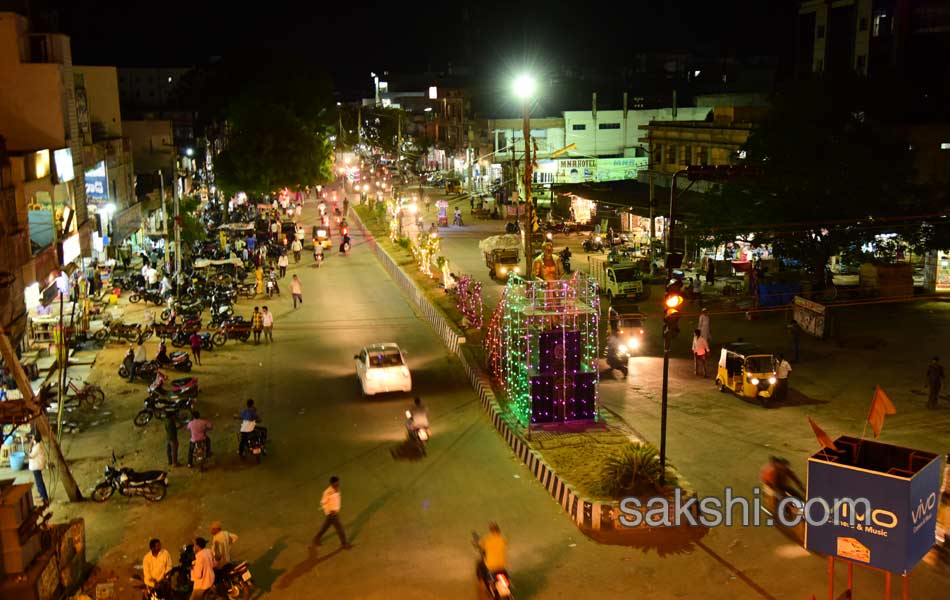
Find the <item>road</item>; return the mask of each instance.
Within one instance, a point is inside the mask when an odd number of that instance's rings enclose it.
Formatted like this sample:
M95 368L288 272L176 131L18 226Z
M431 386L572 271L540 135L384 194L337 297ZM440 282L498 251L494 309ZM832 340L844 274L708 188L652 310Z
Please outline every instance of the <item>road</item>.
M276 317L274 345L229 344L205 357L193 372L201 381L200 411L213 420L215 457L206 473L179 467L171 471L168 497L158 504L117 497L104 504L68 505L59 489L53 507L57 520L81 515L87 521L87 557L98 565L93 581L116 580L120 598L138 598L130 582L152 536L175 548L206 531L215 519L240 536L232 554L248 561L263 598L453 599L479 597L473 576L475 555L469 544L471 530L485 531L488 520L497 520L511 541L510 564L519 598L657 598L695 597L700 589L704 598L764 598L788 596L761 590L766 578L740 572L731 560L728 534L676 540L645 533L642 548L602 545L583 536L514 456L488 422L459 365L447 355L435 334L415 313L383 271L360 236L354 234L351 256L332 255L319 270L305 260L289 269L301 277L305 304L293 311L289 296L267 302ZM109 455L114 449L122 464L145 470L164 466L163 433L157 422L140 431L130 422L142 399L142 386L117 380L114 373L123 351L114 345L101 354L93 378L107 387L110 415L64 441L78 480L87 492L94 486ZM411 401L407 395L364 400L359 394L351 357L362 344L394 340L406 348L417 391L429 406L434 435L427 458L399 458L404 434L402 413ZM256 400L271 436L270 451L261 465L245 464L237 457L234 415L249 396ZM354 547L343 552L331 530L318 553L307 547L321 520L319 498L331 474L342 478L342 520ZM241 300L238 312L248 315L255 302ZM127 317L134 321L142 307L132 307ZM702 549L717 537L719 550ZM315 210L309 204L304 218L313 219Z

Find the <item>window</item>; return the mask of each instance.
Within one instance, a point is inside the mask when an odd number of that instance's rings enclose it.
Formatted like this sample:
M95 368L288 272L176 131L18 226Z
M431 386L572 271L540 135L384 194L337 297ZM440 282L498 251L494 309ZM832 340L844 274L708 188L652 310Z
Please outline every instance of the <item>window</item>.
M573 124L572 126L572 130L575 131L582 131L586 130L586 124Z
M620 123L602 123L598 125L598 129L603 130L620 130Z
M674 145L670 145L667 150L667 156L666 160L667 164L673 165L677 164L677 147Z
M699 165L708 165L708 150L705 146L701 146L697 148L696 157L696 163Z
M824 25L820 25L817 27L817 31L816 35L817 39L823 39L825 35L825 27Z
M653 149L652 154L656 164L663 164L663 146L660 144L656 144Z
M692 149L689 145L684 148L684 155L683 164L687 166L692 165Z

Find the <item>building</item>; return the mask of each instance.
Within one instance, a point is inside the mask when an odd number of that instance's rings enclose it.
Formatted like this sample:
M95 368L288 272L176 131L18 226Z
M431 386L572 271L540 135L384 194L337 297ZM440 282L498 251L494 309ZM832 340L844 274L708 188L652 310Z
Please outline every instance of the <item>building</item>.
M0 324L10 337L14 345L18 345L26 330L27 320L27 313L24 292L27 279L24 269L32 260L31 246L25 205L18 204L11 163L7 155L4 139L0 138Z
M118 68L118 83L120 99L123 106L128 108L130 113L134 111L162 111L180 108L180 96L178 92L181 79L190 71L192 67L158 67L154 68Z

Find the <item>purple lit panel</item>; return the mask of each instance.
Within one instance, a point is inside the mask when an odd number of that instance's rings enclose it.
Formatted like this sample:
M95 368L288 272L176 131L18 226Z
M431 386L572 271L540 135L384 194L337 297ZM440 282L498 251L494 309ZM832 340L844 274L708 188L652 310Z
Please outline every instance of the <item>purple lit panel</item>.
M532 401L531 412L531 423L545 423L552 422L556 419L554 402L555 388L555 377L551 375L535 375L530 378L530 392Z
M543 373L552 373L559 374L566 369L569 374L580 369L581 357L581 335L579 331L569 331L565 332L558 330L543 333L539 334L539 351L538 370Z

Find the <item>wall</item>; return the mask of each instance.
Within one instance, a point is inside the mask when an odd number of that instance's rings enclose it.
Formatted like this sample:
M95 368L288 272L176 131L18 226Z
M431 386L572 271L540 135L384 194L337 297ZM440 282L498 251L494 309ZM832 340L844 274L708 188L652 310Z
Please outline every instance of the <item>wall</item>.
M74 66L74 72L82 76L82 80L86 91L90 119L94 124L98 122L102 124L106 137L122 137L122 125L117 78L117 68L109 66ZM97 133L94 125L94 133Z
M629 110L625 120L622 110L598 110L595 115L590 111L564 111L565 146L573 143L577 144L577 149L568 152L566 156L624 156L626 149L640 146L640 126L648 124L652 120L674 120L672 108L659 109ZM676 120L703 120L710 111L710 107L685 107L677 109ZM614 129L603 129L599 128L609 124L620 126Z
M123 132L130 142L134 166L136 173L153 173L159 169L164 169L169 175L174 165L174 156L172 122L167 120L127 120L122 123Z

